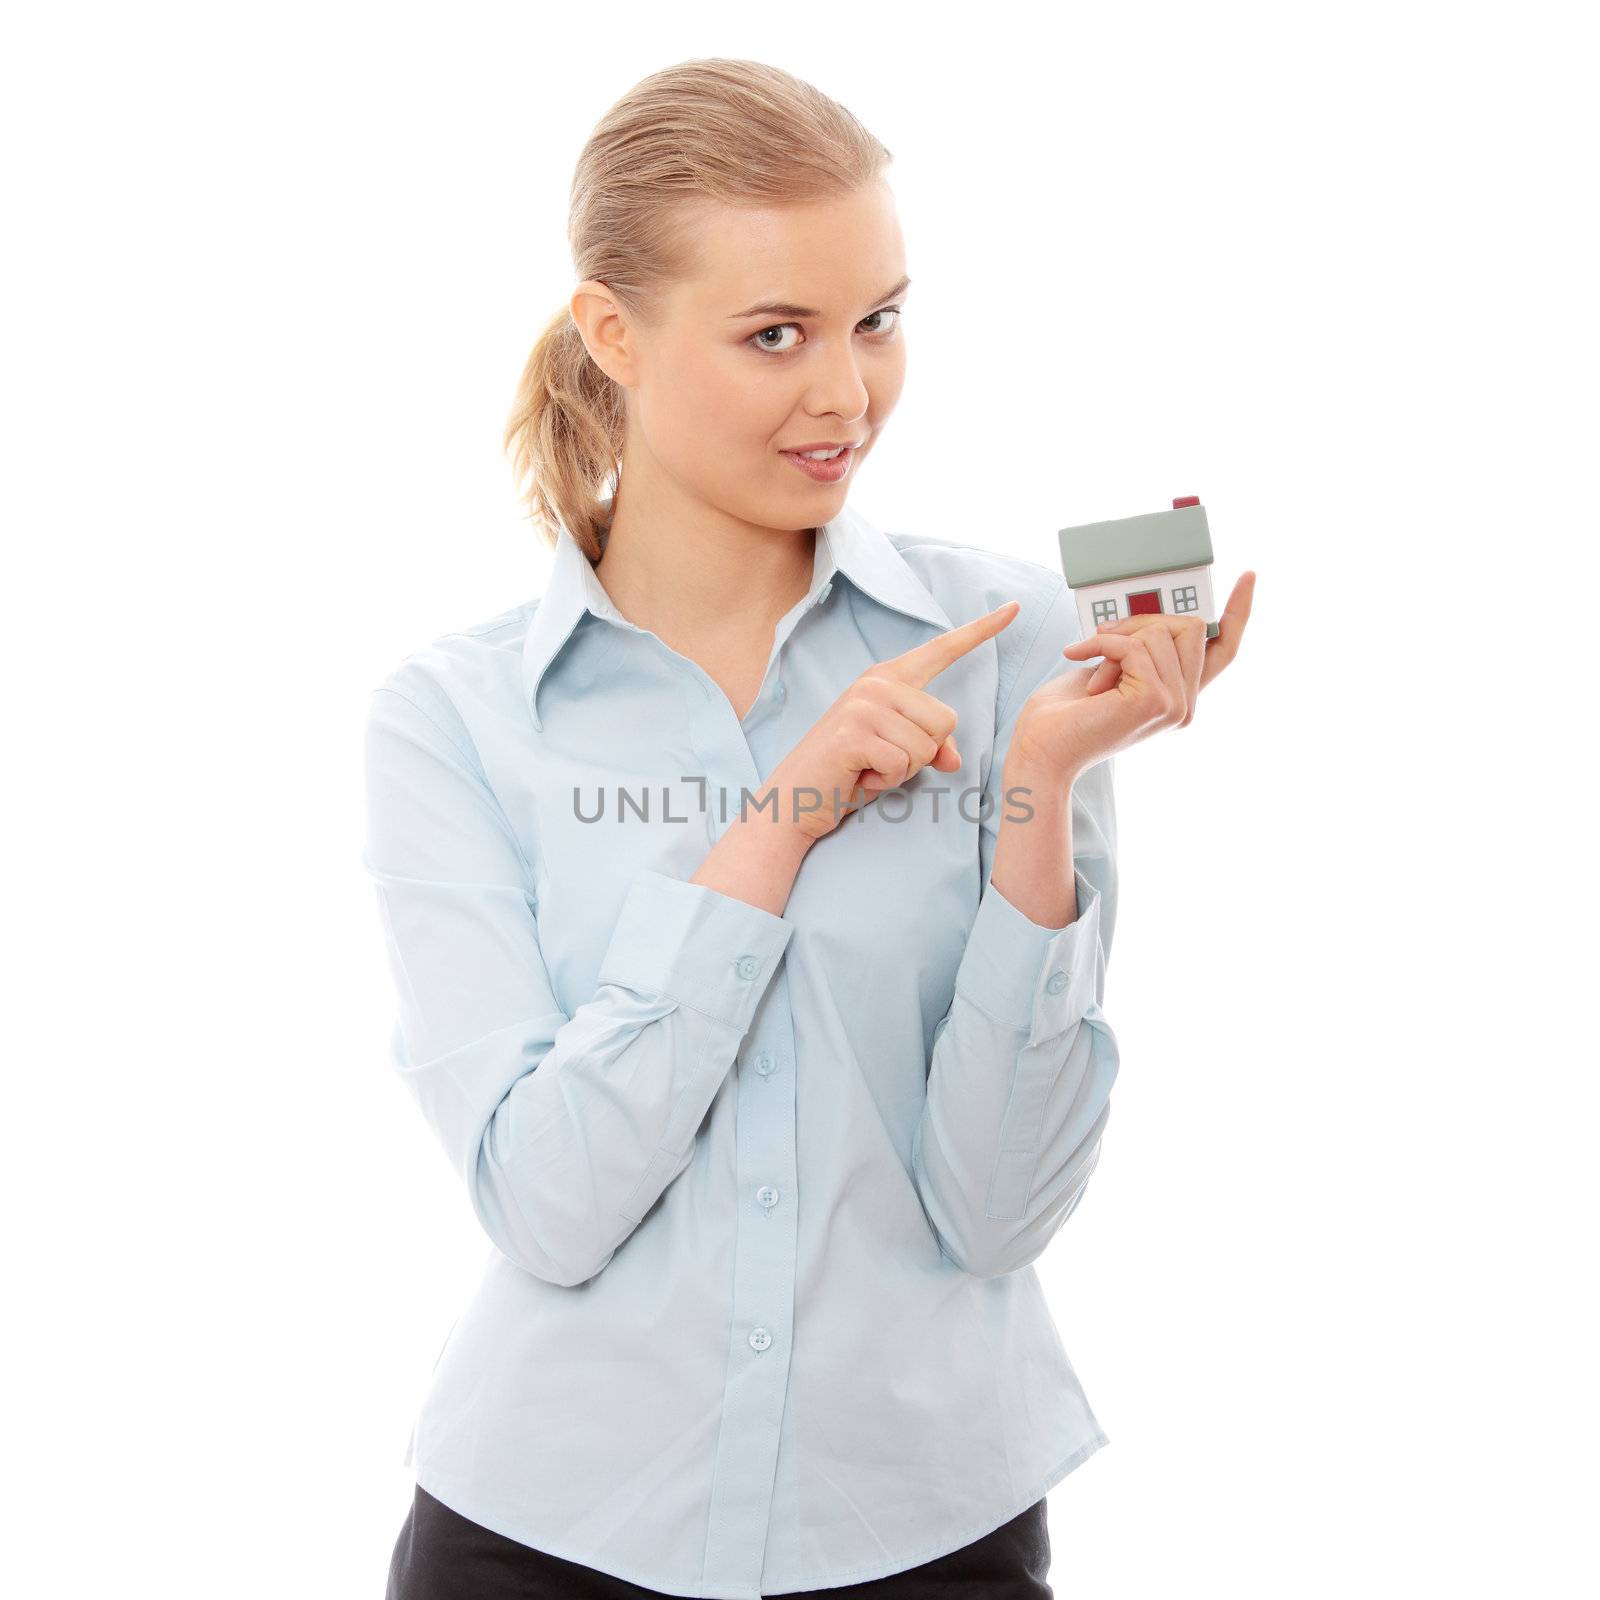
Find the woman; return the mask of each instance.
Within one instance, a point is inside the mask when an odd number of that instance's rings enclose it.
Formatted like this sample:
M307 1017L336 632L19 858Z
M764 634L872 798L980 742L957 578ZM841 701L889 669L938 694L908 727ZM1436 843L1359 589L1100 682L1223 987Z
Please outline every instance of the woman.
M544 596L414 652L373 691L368 729L368 868L375 880L400 1004L394 1063L447 1151L492 1248L481 1286L447 1337L407 1450L416 1496L392 1555L389 1597L919 1595L942 1583L1000 1596L1049 1596L1045 1492L1106 1441L1059 1341L1032 1265L1080 1200L1097 1160L1119 1054L1099 1004L1116 909L1112 753L1192 716L1197 690L1237 649L1250 593L1239 589L1210 648L1198 618L1139 617L1083 640L1060 573L970 544L883 533L844 504L903 387L905 263L881 146L844 108L776 68L702 59L648 77L606 115L581 153L569 236L581 281L528 360L507 438L556 557Z

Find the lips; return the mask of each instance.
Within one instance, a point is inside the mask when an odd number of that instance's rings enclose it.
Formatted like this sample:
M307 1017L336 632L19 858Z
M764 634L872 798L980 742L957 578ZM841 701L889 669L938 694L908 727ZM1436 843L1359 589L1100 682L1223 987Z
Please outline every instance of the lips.
M849 470L856 452L853 447L847 445L842 447L839 454L831 459L815 461L796 451L782 452L791 463L815 482L824 483L836 483L841 481Z

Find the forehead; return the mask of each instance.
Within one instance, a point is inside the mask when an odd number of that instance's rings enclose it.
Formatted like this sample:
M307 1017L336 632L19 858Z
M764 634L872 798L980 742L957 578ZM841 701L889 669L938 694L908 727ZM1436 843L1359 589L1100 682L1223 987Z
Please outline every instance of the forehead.
M758 301L784 299L845 311L859 311L856 300L877 293L904 273L904 244L893 201L886 185L873 185L845 196L772 206L750 207L708 203L695 209L690 232L695 257L693 275L677 287L676 295L685 306L724 317Z

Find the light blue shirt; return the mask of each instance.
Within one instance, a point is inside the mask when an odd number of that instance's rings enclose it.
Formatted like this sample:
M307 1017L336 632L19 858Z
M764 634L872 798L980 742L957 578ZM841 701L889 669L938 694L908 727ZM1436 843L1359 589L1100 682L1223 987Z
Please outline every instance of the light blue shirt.
M1038 926L988 883L1000 821L1027 808L1001 792L1003 758L1022 704L1082 630L1061 573L972 545L883 532L851 509L818 530L811 590L777 624L761 691L743 720L704 669L619 613L574 540L561 533L545 595L413 652L371 693L366 850L399 1001L392 1062L441 1144L493 1249L436 1362L403 1459L423 1489L473 1521L538 1549L661 1592L735 1600L877 1579L966 1545L1019 1514L1107 1441L1064 1350L1032 1265L1078 1204L1098 1160L1119 1050L1100 1006L1117 899L1111 760L1090 767L1072 789L1077 918L1061 930ZM1015 598L1021 612L926 686L958 712L959 773L927 768L842 821L805 856L782 916L688 880L778 763L862 671Z

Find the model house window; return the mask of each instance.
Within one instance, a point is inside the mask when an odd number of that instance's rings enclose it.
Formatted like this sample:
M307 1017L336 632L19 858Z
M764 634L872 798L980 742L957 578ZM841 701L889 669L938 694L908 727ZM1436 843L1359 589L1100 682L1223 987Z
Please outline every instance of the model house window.
M1197 591L1197 586L1185 586L1173 590L1174 612L1192 612L1198 610Z
M1118 621L1117 601L1113 598L1093 601L1092 615L1096 624Z

